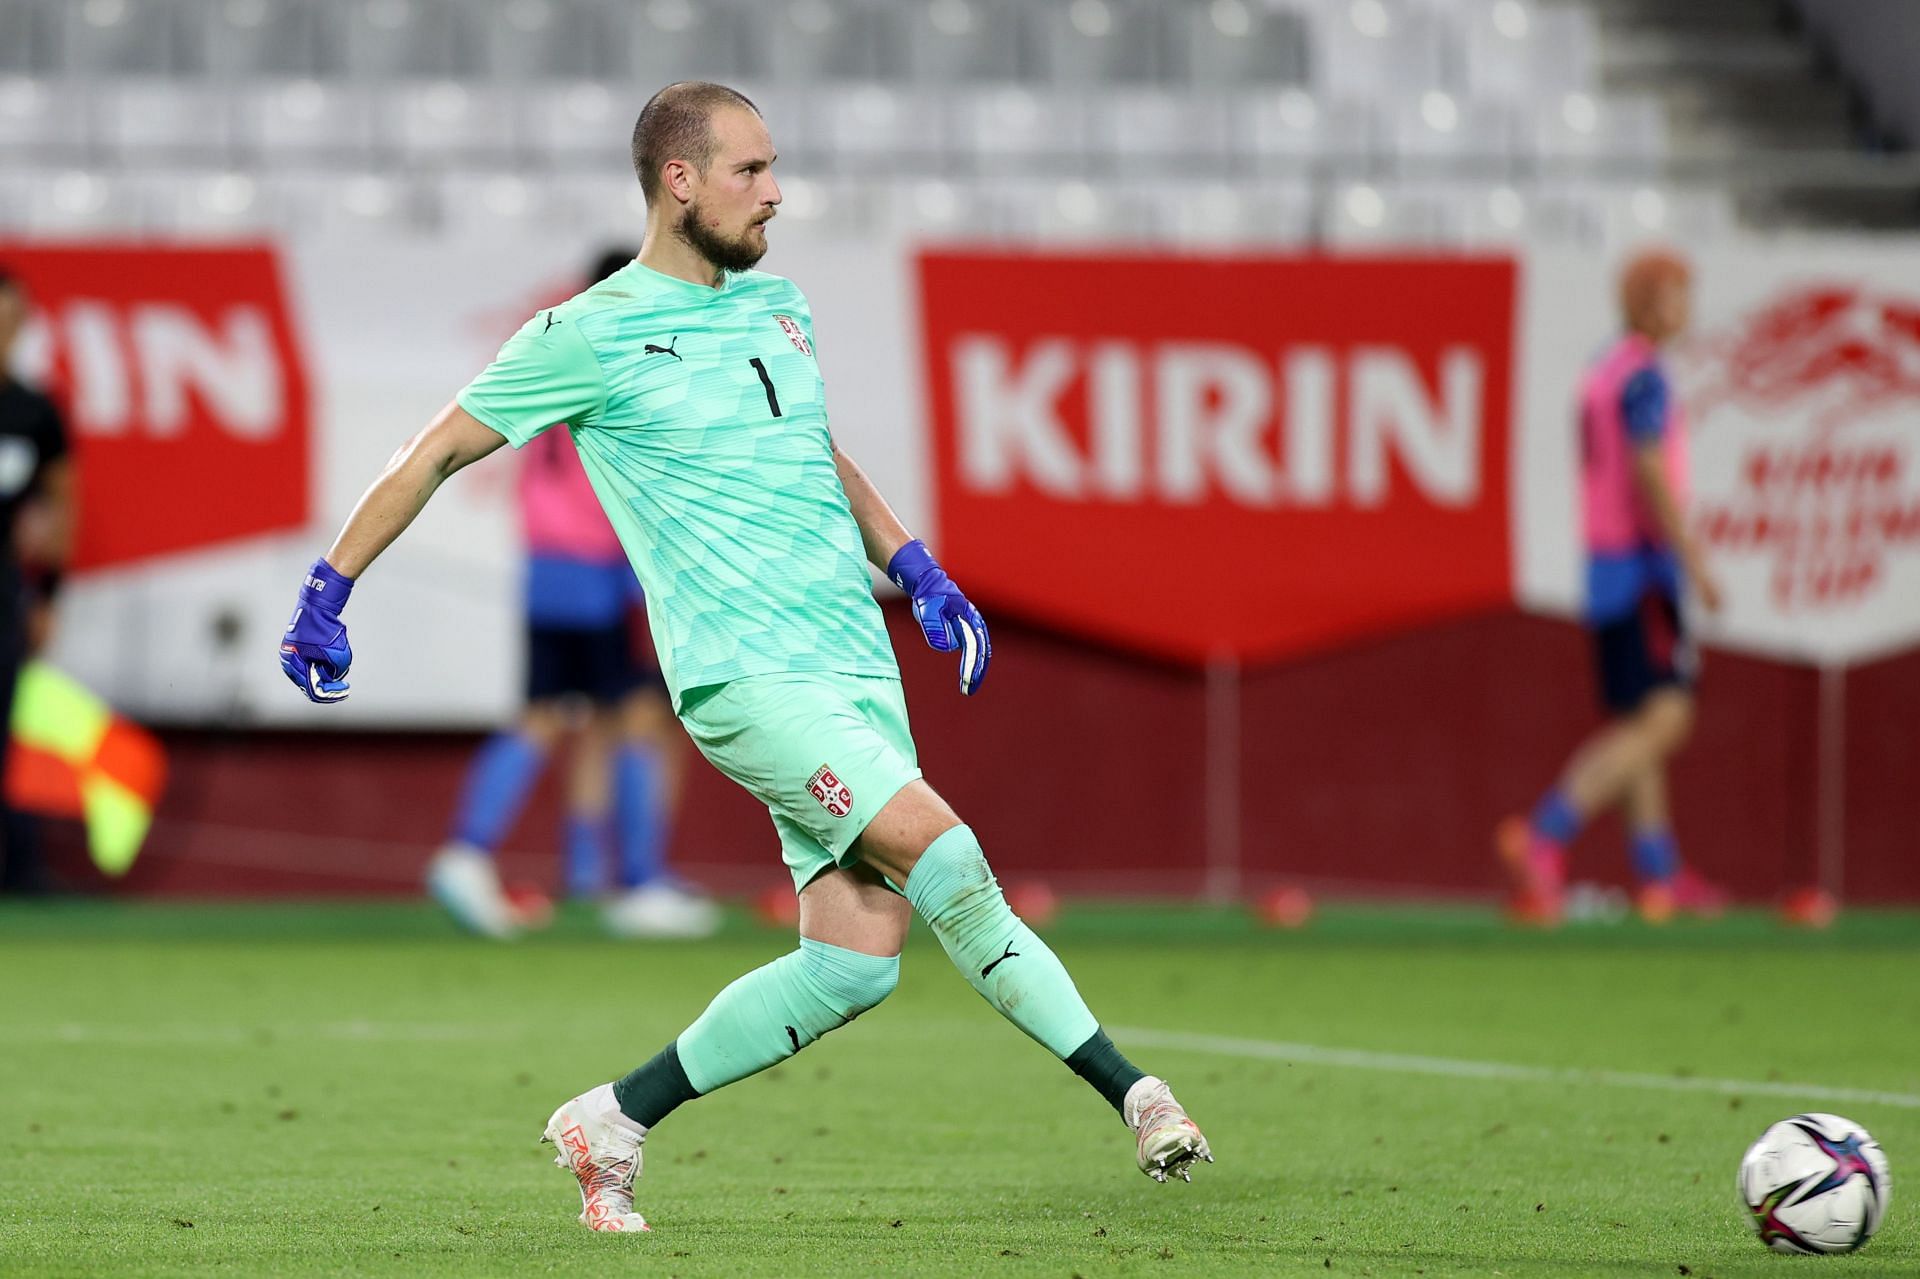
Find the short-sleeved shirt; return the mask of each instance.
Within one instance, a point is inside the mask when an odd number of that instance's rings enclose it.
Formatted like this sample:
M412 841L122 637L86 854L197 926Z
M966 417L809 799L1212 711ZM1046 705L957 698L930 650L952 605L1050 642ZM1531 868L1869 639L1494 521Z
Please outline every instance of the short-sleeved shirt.
M70 445L60 412L51 398L0 374L0 562L10 574L14 569L13 527L21 506L37 491L48 465L68 455Z
M872 590L860 534L836 470L807 302L791 281L758 271L727 273L718 289L666 276L635 262L555 308L537 313L457 397L464 410L520 447L557 423L569 423L583 466L643 587L661 668L678 708L690 691L752 675L811 672L890 676L899 674Z
M1651 341L1631 333L1613 343L1587 371L1582 382L1580 405L1583 528L1587 554L1588 617L1596 626L1635 613L1647 593L1677 598L1680 588L1679 565L1661 527L1642 496L1634 471L1636 453L1651 445L1659 450L1667 480L1676 500L1685 504L1688 480L1687 433L1684 409L1672 394L1668 378Z

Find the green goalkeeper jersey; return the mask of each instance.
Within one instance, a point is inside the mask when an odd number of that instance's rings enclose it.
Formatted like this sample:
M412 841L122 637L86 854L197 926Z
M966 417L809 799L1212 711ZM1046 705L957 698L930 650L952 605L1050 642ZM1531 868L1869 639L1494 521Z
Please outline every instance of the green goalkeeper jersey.
M460 407L519 447L556 424L568 424L590 480L644 588L661 669L679 709L688 691L753 675L818 671L896 677L898 672L868 575L862 540L835 467L807 301L791 281L758 271L729 273L718 290L678 279L633 263L553 309L537 313L457 397Z

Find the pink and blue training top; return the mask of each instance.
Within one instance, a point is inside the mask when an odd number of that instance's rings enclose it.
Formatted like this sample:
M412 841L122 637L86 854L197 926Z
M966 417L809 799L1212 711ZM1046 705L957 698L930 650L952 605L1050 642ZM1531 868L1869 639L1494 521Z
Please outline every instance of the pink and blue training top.
M525 602L528 619L535 626L559 629L597 629L623 623L628 607L641 597L637 580L583 467L567 429L542 432L525 447L517 483L519 513L528 559Z
M1583 376L1580 398L1583 520L1587 560L1587 613L1589 622L1602 625L1633 612L1650 591L1678 599L1681 575L1676 555L1641 492L1633 470L1636 452L1650 444L1660 447L1667 482L1684 510L1688 487L1688 451L1684 408L1674 400L1655 345L1640 334L1628 334L1611 345Z

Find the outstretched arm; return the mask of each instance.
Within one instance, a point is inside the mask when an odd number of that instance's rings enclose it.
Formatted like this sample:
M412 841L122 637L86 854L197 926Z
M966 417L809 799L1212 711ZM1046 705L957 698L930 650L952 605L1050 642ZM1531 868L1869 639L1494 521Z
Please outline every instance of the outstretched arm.
M456 404L449 404L430 424L401 446L363 495L324 558L344 578L357 578L416 518L443 480L462 468L488 455L507 441L500 433L484 425Z
M452 403L399 450L360 499L328 553L310 567L279 648L282 669L310 700L323 704L345 700L349 689L345 676L353 660L341 614L355 580L413 521L443 480L466 465L490 453L505 442L504 437Z
M920 539L914 539L860 467L835 444L834 453L836 467L869 560L911 597L914 614L929 645L938 652L960 652L960 690L970 696L982 683L992 652L986 625L978 610L965 598Z

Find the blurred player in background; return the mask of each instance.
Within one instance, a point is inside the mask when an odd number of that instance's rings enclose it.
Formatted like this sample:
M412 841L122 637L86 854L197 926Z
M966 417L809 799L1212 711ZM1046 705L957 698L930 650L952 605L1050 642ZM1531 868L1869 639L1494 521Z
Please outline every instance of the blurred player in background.
M14 693L21 667L50 638L53 603L73 544L75 474L63 419L53 399L16 381L10 374L13 350L31 307L25 285L0 265L0 892L35 893L49 888L33 816L15 810L6 799L4 786Z
M635 605L643 598L619 540L602 510L566 429L545 431L525 448L516 493L527 558L525 584L527 705L515 727L491 738L476 755L456 808L450 841L428 865L427 886L463 926L488 937L507 938L519 930L519 915L503 890L493 855L517 819L551 751L570 731L573 739L565 793L565 889L576 898L598 895L606 887L608 844L616 848L619 894L602 912L607 928L619 936L701 938L718 928L721 913L713 903L669 879L662 860L681 766L681 739L657 664L642 655ZM588 284L597 283L632 263L633 251L607 251L594 262Z
M1630 260L1620 278L1620 302L1626 331L1589 367L1582 382L1579 409L1584 536L1587 553L1587 623L1593 638L1602 701L1612 720L1582 744L1530 817L1504 821L1496 841L1515 886L1514 915L1525 922L1552 925L1562 918L1568 847L1588 819L1619 805L1629 830L1638 909L1649 922L1666 922L1677 912L1712 914L1724 908L1724 894L1682 864L1673 834L1667 794L1667 762L1688 738L1693 723L1697 652L1687 628L1682 596L1688 589L1710 613L1721 607L1721 591L1687 522L1688 456L1685 411L1674 395L1660 352L1686 329L1691 311L1691 269L1668 251L1647 251Z
M877 1005L892 992L913 912L925 918L966 980L1001 1014L1053 1053L1108 1101L1135 1135L1139 1169L1161 1181L1210 1156L1205 1140L1163 1082L1131 1065L1101 1029L1057 957L1008 907L974 834L922 778L890 642L866 567L885 565L934 649L959 652L961 693L978 689L991 654L982 617L830 435L807 300L790 281L756 271L780 197L768 129L751 101L723 86L687 81L649 100L634 129L633 158L649 209L640 259L567 303L537 314L369 488L330 551L312 566L280 651L289 678L318 703L344 698L352 652L339 616L356 579L407 526L445 477L510 441L520 447L559 420L573 424L576 446L646 590L662 667L682 721L708 759L768 806L800 900L799 948L728 985L695 1022L643 1066L562 1104L544 1130L579 1183L583 1223L596 1230L645 1230L632 1198L645 1137L676 1106L768 1068ZM624 995L600 979L556 998L556 1015L604 1020ZM1031 1151L1031 1135L993 1130L989 1084L982 1121L1012 1159ZM910 1096L912 1080L874 1077L868 1086Z

